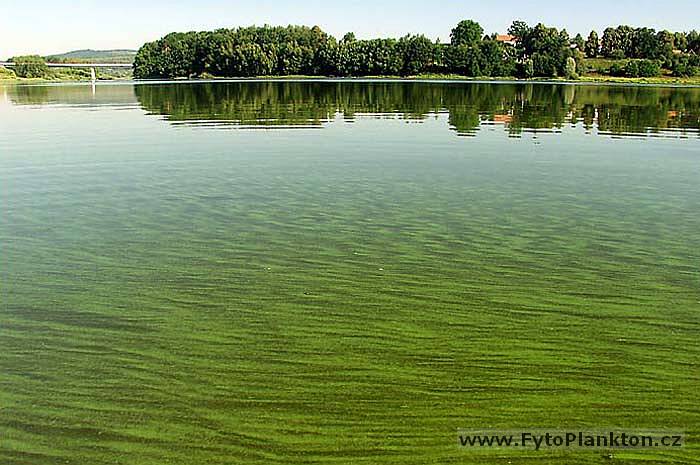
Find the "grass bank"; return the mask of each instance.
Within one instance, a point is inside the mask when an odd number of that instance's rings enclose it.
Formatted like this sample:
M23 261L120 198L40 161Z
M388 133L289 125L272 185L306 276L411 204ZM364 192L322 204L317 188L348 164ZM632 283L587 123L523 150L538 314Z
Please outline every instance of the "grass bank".
M685 86L700 86L700 76L682 78L670 76L635 78L610 76L598 74L588 74L574 80L563 78L541 78L519 79L511 76L499 77L470 77L454 74L423 74L414 76L367 76L348 78L337 78L345 80L361 80L365 79L380 80L403 80L410 81L414 80L455 81L532 82L577 83L613 83L633 85L662 85ZM51 77L41 78L24 78L18 77L10 70L0 68L0 83L40 83L63 82L87 82L91 80L90 74L81 72L57 73ZM235 77L223 77L205 76L199 79L214 80L247 79L285 80L316 79L333 78L328 76L296 75L286 76L259 76L247 78ZM132 73L122 75L98 74L98 80L105 81L129 80L133 78ZM175 81L185 81L188 79L176 79Z
M543 77L523 79L510 76L498 77L471 77L454 74L435 74L431 73L412 76L371 76L336 78L343 80L404 80L408 81L417 80L452 81L477 81L482 82L486 81L499 82L521 82L584 83L610 83L652 85L671 85L700 86L700 76L685 78L680 78L669 76L664 76L649 78L633 78L609 76L593 74L582 76L577 79L555 78L547 78ZM288 76L259 76L246 78L236 77L225 77L205 76L200 79L208 80L253 79L279 80L322 79L333 79L333 77L325 76L299 75L290 75ZM175 79L178 81L187 79Z

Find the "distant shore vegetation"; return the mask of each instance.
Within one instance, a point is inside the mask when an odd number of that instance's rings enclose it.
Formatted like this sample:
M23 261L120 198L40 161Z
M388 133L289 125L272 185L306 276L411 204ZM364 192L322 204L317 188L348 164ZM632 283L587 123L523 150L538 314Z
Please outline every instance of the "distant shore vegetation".
M43 57L38 55L15 56L7 60L13 63L12 67L0 67L0 80L13 80L18 78L35 80L70 81L91 80L91 73L89 67L67 68L50 68L46 63L77 64L101 63L132 64L136 50L77 50L71 52ZM97 72L100 79L127 79L133 77L132 70L125 68L100 68Z
M697 32L673 32L625 26L606 29L600 37L594 30L584 39L580 34L571 38L567 31L539 24L531 26L521 21L514 21L506 34L485 35L482 27L475 21L463 20L452 30L449 42L430 39L422 35L409 35L396 39L358 40L353 33L348 33L339 40L315 26L257 26L201 32L171 33L156 41L144 44L134 58L134 77L141 79L165 79L203 77L245 77L298 75L344 77L378 76L457 75L469 77L566 78L575 79L586 73L635 78L668 75L686 77L700 75L700 37Z

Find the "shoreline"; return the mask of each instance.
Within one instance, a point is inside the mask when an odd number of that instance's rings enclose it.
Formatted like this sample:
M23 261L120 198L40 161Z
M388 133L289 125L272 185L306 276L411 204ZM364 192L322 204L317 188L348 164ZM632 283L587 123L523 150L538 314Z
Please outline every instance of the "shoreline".
M96 80L98 85L113 84L131 84L135 85L154 84L235 82L351 82L403 82L468 83L514 84L540 84L641 86L680 87L700 87L700 77L688 78L627 78L621 77L587 76L574 80L559 78L533 78L521 79L510 77L497 78L483 77L470 77L455 75L435 75L431 74L405 77L397 76L334 77L320 76L269 76L247 77L209 77L201 79L120 79ZM23 78L0 79L0 85L13 84L22 85L92 84L91 80L55 79Z

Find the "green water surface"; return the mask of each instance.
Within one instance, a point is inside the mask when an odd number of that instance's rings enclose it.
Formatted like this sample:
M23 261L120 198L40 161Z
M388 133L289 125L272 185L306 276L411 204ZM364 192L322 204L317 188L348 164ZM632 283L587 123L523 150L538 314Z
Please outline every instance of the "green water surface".
M532 84L325 82L254 82L0 87L0 465L318 464L635 464L700 463L700 89ZM463 429L636 429L685 431L685 448L636 451L459 449L458 430Z

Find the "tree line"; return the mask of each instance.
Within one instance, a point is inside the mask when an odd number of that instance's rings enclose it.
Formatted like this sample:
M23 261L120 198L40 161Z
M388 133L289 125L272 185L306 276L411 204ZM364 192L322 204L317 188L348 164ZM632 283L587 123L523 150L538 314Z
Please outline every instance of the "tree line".
M700 74L700 35L697 31L683 32L658 31L645 27L635 28L625 25L621 25L615 28L606 28L600 39L596 31L591 31L586 41L578 34L574 40L578 48L584 51L587 57L592 58L601 56L605 58L618 60L631 59L641 59L638 63L634 61L627 61L625 65L611 66L610 73L614 75L642 76L657 75L662 67L671 70L673 75L681 77Z
M696 75L700 67L700 40L697 32L682 33L624 26L605 29L601 39L594 30L585 41L580 34L572 39L566 31L540 24L533 26L516 20L508 30L510 37L484 34L483 28L475 21L463 20L452 30L449 43L429 39L423 35L407 35L398 39L379 39L359 40L350 32L339 40L315 26L257 26L199 32L171 33L158 40L144 44L134 58L134 76L138 78L239 77L301 75L326 76L409 76L425 74L457 74L465 76L502 77L561 77L574 78L587 71L584 57L647 60L609 71L614 74L642 76L659 74L664 67L679 76Z
M431 40L422 35L407 35L398 39L357 40L351 32L338 41L317 27L310 28L302 26L273 27L269 26L219 30L211 32L172 33L157 41L145 44L136 55L134 66L135 78L172 78L208 75L219 76L312 75L339 76L405 76L432 73L448 74L453 73L468 76L564 76L576 71L566 59L577 56L577 51L570 48L568 35L564 32L540 25L533 28L523 27L518 29L521 49L497 40L496 36L484 36L484 31L478 23L466 19L453 28L450 42L446 44Z

